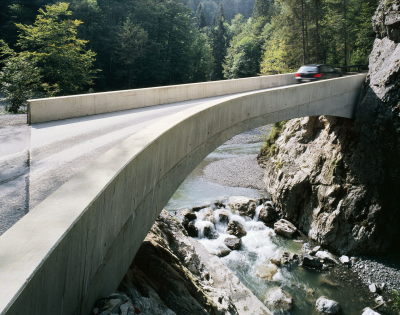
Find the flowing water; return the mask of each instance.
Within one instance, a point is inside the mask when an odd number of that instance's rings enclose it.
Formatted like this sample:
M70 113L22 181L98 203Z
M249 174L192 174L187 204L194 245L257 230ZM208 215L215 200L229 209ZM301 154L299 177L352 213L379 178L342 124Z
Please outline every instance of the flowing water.
M338 280L332 272L313 272L294 265L288 265L278 269L270 278L263 278L259 276L263 266L270 266L270 259L276 257L283 252L301 253L304 240L287 240L276 235L273 230L257 220L257 215L252 219L235 214L228 207L222 211L228 211L230 219L241 222L247 231L247 235L242 238L242 249L232 251L226 256L220 258L262 302L270 289L280 287L291 295L294 301L294 306L290 312L277 314L291 314L295 315L316 314L315 307L315 302L317 298L323 295L340 303L342 310L342 314L360 314L364 307L374 305L364 295L346 282ZM169 211L210 203L216 200L224 200L230 196L237 195L257 198L265 196L265 192L253 189L220 185L205 178L203 170L208 164L224 159L258 153L262 144L254 141L248 143L234 143L230 142L220 147L208 156L192 173L179 188L166 207ZM227 248L224 244L224 239L229 236L226 231L227 224L218 221L220 209L213 210L214 219L212 224L209 219L209 208L197 212L197 219L195 224L199 231L198 239L207 249L211 253L216 255ZM211 240L203 236L205 228L212 229L217 238Z

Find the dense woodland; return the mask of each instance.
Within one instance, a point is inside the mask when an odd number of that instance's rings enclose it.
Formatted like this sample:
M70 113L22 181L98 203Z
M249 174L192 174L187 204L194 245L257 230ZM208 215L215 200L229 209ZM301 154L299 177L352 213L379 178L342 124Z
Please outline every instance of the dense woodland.
M371 19L378 0L114 0L72 0L61 2L47 0L1 0L0 5L0 82L2 91L10 103L9 110L16 112L27 98L54 95L59 95L182 83L243 77L292 71L306 63L327 63L337 66L352 64L366 64L373 40Z

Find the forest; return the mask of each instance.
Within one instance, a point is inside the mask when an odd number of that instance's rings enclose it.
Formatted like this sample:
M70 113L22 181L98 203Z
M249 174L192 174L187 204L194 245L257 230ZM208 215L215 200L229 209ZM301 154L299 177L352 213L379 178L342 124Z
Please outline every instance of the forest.
M2 0L0 4L0 83L1 93L9 103L8 110L16 113L29 98L134 88L236 78L294 71L304 63L327 63L337 67L352 64L367 64L374 37L370 21L377 5L377 0L70 0L62 2L47 0Z

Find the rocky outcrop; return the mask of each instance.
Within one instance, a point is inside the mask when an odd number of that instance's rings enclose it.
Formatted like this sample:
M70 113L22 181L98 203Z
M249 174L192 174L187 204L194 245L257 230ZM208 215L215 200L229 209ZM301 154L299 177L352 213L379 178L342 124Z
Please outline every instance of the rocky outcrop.
M249 310L255 314L270 314L269 310L246 288L241 283L237 277L214 256L210 255L200 243L188 236L185 230L178 220L170 215L164 210L157 219L138 252L131 266L119 287L118 292L98 301L93 311L94 314L128 314L160 315L171 314L244 314L245 310ZM191 219L193 215L187 215L183 218Z
M400 17L400 0L381 0L373 20L374 29L377 34L369 60L369 71L366 83L356 107L354 120L331 117L310 117L287 122L272 145L267 146L259 156L259 162L265 169L265 183L276 207L284 218L292 222L311 238L328 248L340 253L365 254L378 254L393 249L398 250L400 233L400 210L398 196L400 184Z

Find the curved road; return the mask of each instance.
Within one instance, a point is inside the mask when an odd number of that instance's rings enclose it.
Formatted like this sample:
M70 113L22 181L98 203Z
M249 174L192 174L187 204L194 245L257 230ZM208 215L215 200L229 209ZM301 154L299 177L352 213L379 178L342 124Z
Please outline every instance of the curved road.
M7 123L9 116L0 117L0 235L75 174L90 164L94 159L108 150L116 143L150 125L156 126L158 121L179 111L184 111L189 108L207 106L211 102L268 90L265 89L214 97L160 105L117 112L37 124L29 126L21 122L21 116L17 120L17 124Z

